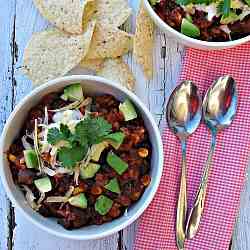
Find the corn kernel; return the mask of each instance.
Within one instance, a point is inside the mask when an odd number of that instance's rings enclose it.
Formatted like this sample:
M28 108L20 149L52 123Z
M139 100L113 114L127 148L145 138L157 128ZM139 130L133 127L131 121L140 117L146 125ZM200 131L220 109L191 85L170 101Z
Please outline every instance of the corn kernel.
M73 195L77 195L84 192L84 189L80 187L76 187L73 192Z
M138 151L138 155L142 158L146 158L148 155L148 149L144 148L140 148Z
M8 157L11 162L15 163L16 159L16 156L12 155L14 154L9 154L9 156Z
M151 177L148 175L144 175L141 179L142 184L146 187L147 186L149 185L151 181Z

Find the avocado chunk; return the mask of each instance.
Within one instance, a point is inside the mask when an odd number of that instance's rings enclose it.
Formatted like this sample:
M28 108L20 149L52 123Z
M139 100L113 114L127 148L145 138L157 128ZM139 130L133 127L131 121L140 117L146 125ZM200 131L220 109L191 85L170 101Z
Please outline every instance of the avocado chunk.
M249 7L250 5L250 0L245 0L246 3Z
M128 168L128 164L115 154L113 152L109 152L107 158L107 163L120 175L122 175Z
M240 20L240 16L238 16L235 12L231 11L230 12L228 16L227 15L223 15L221 18L220 22L221 24L225 24L225 25L230 23L235 22L239 20Z
M102 142L98 144L92 145L91 149L92 153L91 159L96 162L98 162L102 153L104 150L104 149L108 147L108 142L104 141L105 142Z
M125 134L122 132L115 132L117 133L110 134L105 137L106 141L113 147L117 150L121 145L122 144L125 137Z
M195 38L200 36L200 29L195 25L191 22L189 21L185 18L182 19L181 29L181 33L183 33L183 34L188 36L191 37Z
M133 105L128 98L127 100L126 98L125 102L119 105L119 110L122 112L125 119L125 121L129 121L137 118L137 114L135 109Z
M52 189L52 185L50 180L49 177L45 177L38 179L34 181L34 183L37 188L41 193L45 193L51 191Z
M104 188L114 193L120 194L121 192L119 184L117 178L114 178L110 180L107 185L103 186L106 187Z
M153 5L153 6L160 2L160 0L149 0L151 5Z
M61 97L63 100L68 101L68 100L71 101L80 101L84 99L82 85L81 87L80 83L78 83L68 86L64 89L64 93L63 94Z
M30 149L22 151L24 152L24 157L27 168L39 169L37 168L39 168L39 164L37 155L35 151L36 150Z
M80 176L82 179L86 179L93 178L97 172L100 168L101 166L98 164L94 163L90 163L85 167L80 167Z
M72 197L68 200L69 204L75 207L82 208L82 209L87 208L87 200L84 194L82 193L81 193L77 195Z
M101 215L106 215L109 211L111 208L113 204L113 201L107 197L103 195L102 195L98 197L95 204L95 210Z

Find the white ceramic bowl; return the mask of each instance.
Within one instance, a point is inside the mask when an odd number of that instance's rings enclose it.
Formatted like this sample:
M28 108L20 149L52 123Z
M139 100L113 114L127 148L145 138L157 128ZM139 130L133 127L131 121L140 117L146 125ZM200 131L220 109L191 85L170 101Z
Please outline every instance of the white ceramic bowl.
M144 4L146 9L154 22L162 31L168 34L182 44L193 48L207 50L214 50L230 48L247 42L250 41L250 35L243 38L232 41L222 42L211 42L203 41L189 37L177 31L164 22L158 15L151 6L148 0L144 0Z
M10 116L5 126L2 134L0 150L0 171L2 182L8 196L11 200L15 207L19 209L26 218L31 222L44 230L57 236L69 239L85 240L101 238L117 232L121 230L136 220L148 206L154 196L159 185L163 167L163 148L160 134L157 126L152 116L149 111L145 106L133 93L122 87L102 78L98 77L82 75L59 78L49 82L35 89L18 104ZM82 85L86 94L98 95L99 94L111 94L121 101L128 97L132 100L142 116L150 136L150 140L152 144L152 150L151 173L152 181L150 185L145 191L141 199L130 208L128 210L127 216L123 216L111 222L102 225L94 226L89 226L79 229L69 231L58 225L55 219L45 218L38 213L33 211L28 205L23 194L18 187L14 184L5 152L18 134L26 117L27 112L39 102L43 96L49 93L59 91L68 85L79 81Z

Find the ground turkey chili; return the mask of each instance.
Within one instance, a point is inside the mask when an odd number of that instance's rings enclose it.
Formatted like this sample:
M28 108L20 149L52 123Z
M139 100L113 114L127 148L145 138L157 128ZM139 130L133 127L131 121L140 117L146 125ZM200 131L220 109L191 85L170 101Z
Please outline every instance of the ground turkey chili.
M250 34L250 0L149 0L149 1L156 12L168 25L180 32L190 37L206 41L213 41L220 42L239 39L244 37Z
M19 136L10 147L8 153L8 158L14 181L22 190L29 205L36 211L46 217L57 217L59 223L67 229L72 229L94 224L102 224L123 215L130 206L139 199L151 181L149 173L150 167L151 146L148 134L141 117L129 100L121 103L110 95L105 95L93 97L84 97L82 88L80 84L74 84L65 88L63 93L53 93L44 97L40 103L29 111L26 121Z

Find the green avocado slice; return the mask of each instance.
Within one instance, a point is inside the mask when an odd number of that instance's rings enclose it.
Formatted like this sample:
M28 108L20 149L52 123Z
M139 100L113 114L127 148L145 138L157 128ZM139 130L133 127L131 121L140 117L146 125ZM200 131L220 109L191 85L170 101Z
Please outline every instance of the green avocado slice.
M72 197L68 200L69 204L76 207L84 209L85 208L87 208L87 200L84 194L82 193L81 193L77 195Z
M114 193L120 194L121 192L119 184L117 178L114 178L110 180L108 184L104 186L105 188L106 189Z
M78 83L68 86L64 89L64 93L63 94L61 97L63 100L68 101L68 100L71 101L79 101L83 100L84 96L83 95L83 91L82 87L80 83Z
M37 188L41 193L45 193L51 191L52 189L52 185L50 180L49 177L45 177L38 179L34 181L34 183Z
M185 18L182 19L181 29L181 33L183 33L183 34L188 36L191 37L195 38L200 36L200 29L195 25L189 21Z
M98 144L92 145L91 149L92 153L91 158L93 161L98 162L102 153L104 150L104 149L108 147L108 142L104 141Z
M117 133L110 134L105 137L105 139L111 146L117 150L121 145L122 144L125 137L125 134L122 132L115 132Z
M129 99L126 99L125 102L119 105L119 109L123 114L125 121L129 121L137 118L137 114L135 109L133 105Z
M107 156L107 163L120 175L122 175L128 168L128 164L115 154L111 152L109 152Z
M93 178L100 168L101 166L98 164L94 163L90 163L85 167L80 167L80 176L82 179L86 179Z
M113 201L109 198L103 195L102 195L98 197L95 204L95 210L101 215L106 215L108 213L112 206L113 205Z
M24 152L24 157L27 168L39 169L37 168L39 168L39 164L37 155L35 151L36 150L30 149L22 151Z

